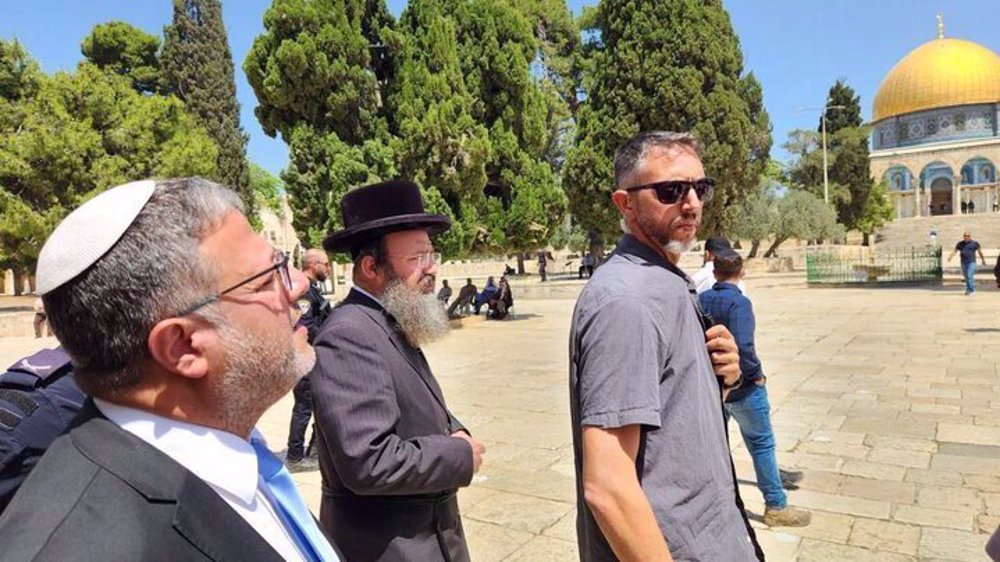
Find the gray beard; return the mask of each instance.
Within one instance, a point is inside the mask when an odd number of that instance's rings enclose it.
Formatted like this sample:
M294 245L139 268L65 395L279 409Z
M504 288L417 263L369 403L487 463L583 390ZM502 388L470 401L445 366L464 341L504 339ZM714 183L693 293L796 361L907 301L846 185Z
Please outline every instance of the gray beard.
M226 350L225 374L221 377L216 387L219 415L229 427L253 426L266 410L294 387L296 383L314 367L316 357L311 345L304 354L296 351L291 335L286 338L265 338L253 333L239 331L223 319L216 324Z
M395 318L410 344L418 348L422 345L440 339L449 332L450 326L446 311L433 292L424 294L418 290L408 288L398 277L389 281L379 298L385 310Z
M685 242L683 241L672 240L662 247L669 253L678 254L682 254L691 250L695 244L696 240L694 239Z

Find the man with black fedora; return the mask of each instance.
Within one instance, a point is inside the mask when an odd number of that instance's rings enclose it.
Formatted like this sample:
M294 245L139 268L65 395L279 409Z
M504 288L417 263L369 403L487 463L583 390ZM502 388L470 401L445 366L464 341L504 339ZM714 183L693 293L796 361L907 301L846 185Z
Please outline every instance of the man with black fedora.
M344 228L328 236L322 245L329 253L349 252L353 260L353 288L343 302L333 310L314 341L318 361L312 376L314 406L318 427L323 492L320 523L352 562L383 561L458 562L470 560L457 504L457 489L468 485L481 463L484 449L449 411L440 388L419 346L443 336L449 328L446 312L433 293L439 257L430 238L451 228L448 217L425 213L419 186L410 181L396 180L361 187L346 194L340 202Z

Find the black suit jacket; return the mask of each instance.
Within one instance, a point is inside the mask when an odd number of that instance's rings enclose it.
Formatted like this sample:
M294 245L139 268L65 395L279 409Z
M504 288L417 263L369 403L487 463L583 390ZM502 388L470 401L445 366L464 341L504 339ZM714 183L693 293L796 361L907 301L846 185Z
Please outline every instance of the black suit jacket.
M326 320L314 344L318 362L311 375L314 406L318 427L323 493L320 520L350 562L383 561L466 561L469 557L458 511L456 489L469 484L474 471L470 444L449 435L463 426L448 411L440 388L421 351L407 342L393 318L371 299L354 289Z
M225 561L281 561L281 557L208 485L165 454L107 420L88 399L73 429L53 443L0 519L0 559L6 561Z

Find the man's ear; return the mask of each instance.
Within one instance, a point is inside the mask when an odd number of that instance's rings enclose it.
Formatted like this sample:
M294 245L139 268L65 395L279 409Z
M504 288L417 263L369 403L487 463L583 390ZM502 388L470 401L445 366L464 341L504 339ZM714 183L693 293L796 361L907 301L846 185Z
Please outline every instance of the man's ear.
M150 332L147 344L154 361L170 373L193 379L204 377L209 371L209 361L206 352L211 342L218 338L209 322L198 319L188 318L168 318L157 323Z
M623 216L627 217L629 212L631 212L631 201L626 191L622 190L617 190L612 193L612 200L615 205Z
M374 256L369 254L362 257L359 263L361 272L363 278L370 282L377 283L380 279L382 273Z

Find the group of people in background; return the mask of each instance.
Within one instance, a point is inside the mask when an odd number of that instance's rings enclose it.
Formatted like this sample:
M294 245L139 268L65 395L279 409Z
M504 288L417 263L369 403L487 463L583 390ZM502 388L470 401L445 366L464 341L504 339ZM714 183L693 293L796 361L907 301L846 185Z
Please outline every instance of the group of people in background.
M453 292L447 280L443 280L441 289L437 292L437 298L446 309L449 318L457 318L471 314L479 315L483 306L487 306L486 319L502 320L508 317L514 304L512 291L506 275L502 275L498 284L493 276L489 276L481 292L469 277L465 285L461 287L456 298L449 304Z

